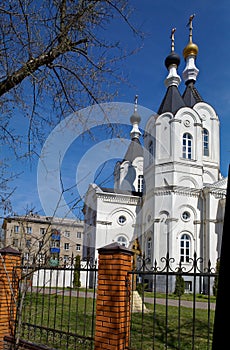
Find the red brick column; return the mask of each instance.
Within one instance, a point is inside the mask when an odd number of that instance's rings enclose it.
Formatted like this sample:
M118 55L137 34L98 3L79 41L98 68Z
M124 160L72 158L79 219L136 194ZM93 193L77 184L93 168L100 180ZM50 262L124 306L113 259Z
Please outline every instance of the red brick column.
M98 277L96 312L95 346L95 350L101 349L112 350L123 350L129 345L130 329L130 277L127 273L132 270L133 252L117 243L113 243L98 250L99 254Z
M15 273L15 267L20 265L21 259L21 254L17 251L9 247L5 247L7 248L0 249L0 350L4 348L3 340L5 335L12 335L14 328L14 323L16 315L16 305L15 301L17 300L18 292L18 285L15 280L14 271Z

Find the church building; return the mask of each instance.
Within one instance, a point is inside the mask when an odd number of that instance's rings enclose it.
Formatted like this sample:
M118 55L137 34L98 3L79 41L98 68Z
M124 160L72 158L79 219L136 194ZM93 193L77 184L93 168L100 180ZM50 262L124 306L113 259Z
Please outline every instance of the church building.
M165 60L165 65L168 71L165 81L166 91L157 113L150 116L142 136L139 127L141 117L138 113L137 97L135 101L134 112L130 119L132 127L131 134L131 141L123 160L117 163L114 170L114 188L110 189L101 187L95 184L90 184L86 195L84 212L85 218L84 250L83 254L97 259L97 249L113 242L117 242L132 249L134 242L137 242L141 253L146 258L146 266L151 268L156 260L160 265L160 259L168 254L175 262L176 267L180 262L188 268L195 254L200 258L198 267L202 272L210 260L212 267L216 268L216 263L220 253L227 183L227 179L222 176L220 170L220 155L219 118L213 107L202 98L196 87L196 82L199 71L196 65L196 59L198 52L198 47L193 41L192 16L190 16L189 41L183 51L185 66L183 73L185 87L182 95L178 89L181 79L177 72L181 59L174 49L174 29L171 36L171 51ZM153 289L151 277L146 276L146 282L149 290ZM193 286L188 277L186 289L192 291Z

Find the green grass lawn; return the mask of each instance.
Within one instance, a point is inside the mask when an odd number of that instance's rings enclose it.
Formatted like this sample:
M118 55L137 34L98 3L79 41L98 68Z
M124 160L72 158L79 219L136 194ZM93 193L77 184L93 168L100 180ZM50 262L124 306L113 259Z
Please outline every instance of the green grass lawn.
M93 349L93 344L90 340L94 333L94 327L95 315L93 315L93 308L95 311L95 301L91 298L70 297L57 294L48 295L36 293L32 293L27 295L23 303L22 316L22 321L25 323L20 332L22 337L26 340L31 340L40 344L44 344L50 347L58 349L83 349L81 350ZM132 313L131 332L131 340L130 349L137 350L143 349L146 350L154 349L161 350L166 349L165 344L167 341L167 349L174 349L187 350L192 349L192 341L195 340L195 345L194 349L204 350L211 349L212 330L214 318L214 311L210 311L197 309L194 314L192 309L181 307L181 308L169 306L167 316L166 310L164 305L156 305L154 310L154 304L146 304L148 312L144 314L138 313ZM192 300L192 295L185 295L187 300ZM146 297L153 296L147 292ZM165 298L165 295L158 295L156 296ZM202 295L201 301L205 300Z
M150 350L154 349L161 350L165 350L165 343L167 343L167 349L178 349L185 350L194 349L204 350L211 349L212 331L214 319L214 311L211 311L209 316L207 310L198 310L198 308L194 314L192 309L182 307L180 308L173 306L168 307L168 312L167 316L165 306L161 305L156 305L155 311L152 304L145 304L149 312L143 314L133 313L132 315L131 332L131 344L130 348L134 350L144 349L145 350ZM193 338L195 346L192 347Z

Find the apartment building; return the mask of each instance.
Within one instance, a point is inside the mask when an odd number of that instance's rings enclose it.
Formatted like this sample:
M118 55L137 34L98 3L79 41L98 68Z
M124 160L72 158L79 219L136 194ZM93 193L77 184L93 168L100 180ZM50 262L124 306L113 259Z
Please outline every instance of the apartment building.
M2 225L3 233L3 246L10 246L22 252L24 259L31 262L35 259L43 259L48 256L49 261L56 265L59 260L68 263L71 258L78 255L82 258L82 247L84 226L84 222L80 220L74 219L61 218L41 216L33 213L28 214L30 215L22 216L14 216L5 218Z

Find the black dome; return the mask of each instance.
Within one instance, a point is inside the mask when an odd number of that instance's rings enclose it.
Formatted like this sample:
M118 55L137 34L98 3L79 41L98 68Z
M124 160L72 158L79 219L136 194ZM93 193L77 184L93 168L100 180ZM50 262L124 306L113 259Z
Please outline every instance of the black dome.
M165 65L168 70L168 68L169 66L173 64L174 64L178 67L180 63L180 58L178 54L174 52L172 52L166 57L165 61Z

